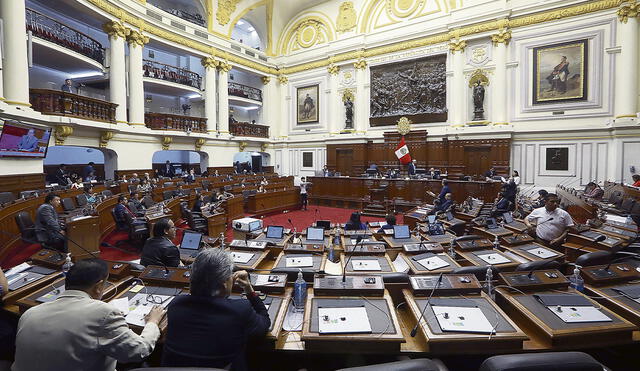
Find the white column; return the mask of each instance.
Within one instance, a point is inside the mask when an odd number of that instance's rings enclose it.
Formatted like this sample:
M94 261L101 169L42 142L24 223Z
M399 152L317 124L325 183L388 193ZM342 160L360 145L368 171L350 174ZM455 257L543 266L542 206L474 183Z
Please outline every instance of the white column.
M144 126L145 122L143 72L143 47L150 39L137 31L129 30L127 37L129 48L129 69L128 73L129 79L129 97L128 101L129 113L129 124Z
M493 46L494 44L493 56L495 63L495 68L493 80L490 89L492 97L491 121L493 122L493 125L503 125L508 124L507 113L507 72L506 68L507 58L507 46L511 36L511 32L507 30L502 30L501 32L492 36Z
M110 101L118 105L116 109L116 122L121 123L127 123L127 111L126 82L125 78L126 70L124 42L126 35L126 28L119 23L111 20L103 25L103 29L109 36L110 43L109 54L109 79Z
M25 0L2 0L0 3L0 15L3 21L4 43L4 70L2 75L4 82L4 97L6 103L15 105L30 106L29 101L29 73L28 68L25 17Z
M368 70L366 61L362 58L358 62L354 63L356 78L356 91L354 105L354 128L356 132L365 133L368 126L368 115L365 113L368 111L368 107L369 102L366 95L365 86L367 78L367 72Z
M275 79L270 76L263 76L262 79L263 84L262 95L262 101L261 114L262 120L258 123L269 126L269 137L273 137L277 136L277 129L274 125L276 124L276 119L274 119L274 110L278 105L277 94L275 84Z
M205 117L207 120L207 129L209 133L216 132L217 124L217 113L216 108L217 104L216 100L217 96L216 84L217 72L217 64L219 63L210 57L202 58L201 62L205 69L205 86L204 99Z
M339 133L344 127L345 118L344 113L344 109L342 106L342 97L338 90L338 85L339 67L335 66L330 66L328 70L329 74L330 99L329 104L329 109L330 115L328 125L328 129L329 133Z
M292 97L288 89L288 78L281 74L278 78L278 87L280 103L279 117L278 124L278 135L280 138L284 138L288 137L290 126L289 120L291 116L291 110L296 110L292 102ZM284 155L288 153L287 151L283 151L283 160L285 158Z
M639 42L638 31L637 8L632 8L633 5L623 5L618 12L620 23L617 33L618 41L621 51L616 60L615 93L615 118L636 117L638 97L638 40Z
M448 102L449 110L448 120L451 126L456 127L464 126L466 122L465 113L466 95L464 73L464 49L466 46L466 41L462 40L458 40L450 43L450 50L452 57L452 61L453 75L452 79L450 101Z
M218 88L218 105L219 109L218 114L218 131L220 134L227 135L229 134L229 114L228 91L228 73L232 67L226 62L221 62L218 68L219 73Z

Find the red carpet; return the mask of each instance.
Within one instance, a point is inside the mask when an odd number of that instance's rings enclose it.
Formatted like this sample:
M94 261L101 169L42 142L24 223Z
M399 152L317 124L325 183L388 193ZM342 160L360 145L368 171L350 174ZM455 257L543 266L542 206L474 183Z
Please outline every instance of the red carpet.
M329 220L333 223L344 223L348 221L350 216L355 210L349 209L334 208L321 206L312 206L307 210L298 210L266 216L262 219L265 227L271 225L281 225L287 228L292 228L288 221L290 218L294 227L299 231L301 231L308 227L316 220ZM107 260L118 260L129 261L141 258L139 252L142 246L137 247L125 242L121 244L116 248L115 246L118 241L125 241L128 237L126 232L118 231L112 231L102 242L115 247L100 246L100 258ZM4 258L0 265L5 269L15 266L25 261L40 249L40 244L28 244L24 243L12 251ZM364 222L373 221L383 221L383 218L370 217L364 216L360 219ZM233 230L228 228L226 234L226 240L230 242L233 238ZM181 239L182 231L179 229L174 243L179 243ZM403 223L403 216L398 213L397 218L398 225ZM178 228L187 228L189 227L183 222L178 224Z

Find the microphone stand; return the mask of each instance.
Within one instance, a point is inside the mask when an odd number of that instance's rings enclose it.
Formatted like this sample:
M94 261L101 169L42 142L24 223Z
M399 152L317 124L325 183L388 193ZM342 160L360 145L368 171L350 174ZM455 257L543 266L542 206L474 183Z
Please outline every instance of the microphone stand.
M356 240L356 244L355 244L353 249L350 255L346 261L344 266L343 269L343 275L342 279L343 285L344 287L346 284L346 271L348 264L353 256L358 246L358 245L362 240L362 236L360 235L358 235Z
M415 337L417 333L417 330L420 324L420 322L424 316L426 309L430 304L430 301L436 289L440 284L442 280L444 272L441 272L438 277L437 281L432 289L419 318L418 319L416 324L410 333L411 337Z

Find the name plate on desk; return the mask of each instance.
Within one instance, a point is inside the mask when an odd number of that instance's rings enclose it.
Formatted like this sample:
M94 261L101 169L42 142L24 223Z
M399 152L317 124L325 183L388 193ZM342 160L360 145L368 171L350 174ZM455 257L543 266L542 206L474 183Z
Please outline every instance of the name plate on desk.
M315 253L320 253L324 252L325 248L324 244L320 243L320 244L301 243L296 244L292 243L285 244L284 250L288 252L301 252L306 253L310 252Z
M443 274L441 279L437 287L435 287L438 279L439 275L423 276L410 276L410 282L414 295L419 296L429 296L434 289L434 295L438 296L468 294L476 294L481 292L481 286L474 274Z
M407 244L403 245L404 252L409 253L431 252L435 253L439 253L445 251L440 243L430 242L422 242L424 243L412 244Z
M502 237L502 240L508 245L516 245L533 242L534 240L532 237L527 234L517 234L515 235Z
M346 276L344 283L341 276L317 275L314 278L314 283L313 287L315 295L336 296L351 296L356 295L379 296L383 296L384 290L384 282L382 276L376 275Z
M566 289L569 285L568 279L561 273L557 270L553 269L554 270L539 270L527 272L523 271L519 272L501 272L500 276L506 285L514 287L522 291L527 290L556 289Z
M139 278L146 282L157 283L174 286L187 286L190 281L190 273L188 268L180 267L169 267L153 266L151 265L146 267L144 271L140 274Z
M638 279L640 278L640 273L632 266L626 263L612 263L614 264L585 267L581 268L582 277L586 283L594 285L628 281Z
M381 254L385 253L386 249L385 244L381 242L380 243L374 242L368 242L364 244L358 244L357 248L353 245L345 245L344 248L345 252L350 253L355 255L360 254Z
M476 250L489 249L493 248L493 243L487 239L479 239L463 241L457 241L458 248L463 251L471 251Z
M251 274L250 278L252 286L257 290L267 293L280 293L284 292L287 281L287 274Z

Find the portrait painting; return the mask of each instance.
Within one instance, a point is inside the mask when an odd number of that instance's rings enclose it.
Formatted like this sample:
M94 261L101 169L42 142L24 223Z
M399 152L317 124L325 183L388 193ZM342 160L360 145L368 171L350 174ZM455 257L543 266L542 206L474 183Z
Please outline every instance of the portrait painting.
M546 170L556 170L565 171L569 170L569 148L563 147L556 148L550 147L552 148L546 148Z
M319 85L312 85L314 86L301 87L297 88L297 124L302 124L315 123L319 122L319 100L318 102L319 94Z
M533 105L587 100L588 52L588 39L574 41L533 48L533 67L534 71L533 92Z

